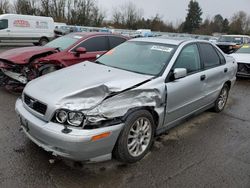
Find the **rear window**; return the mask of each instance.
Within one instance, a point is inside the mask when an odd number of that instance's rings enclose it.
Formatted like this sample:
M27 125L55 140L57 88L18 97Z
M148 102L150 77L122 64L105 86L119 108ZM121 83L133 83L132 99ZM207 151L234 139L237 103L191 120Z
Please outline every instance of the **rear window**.
M239 37L227 36L221 36L218 40L218 42L229 42L238 44L242 44L243 42L243 37Z
M7 29L8 27L8 20L7 19L3 19L1 20L0 21L0 30Z

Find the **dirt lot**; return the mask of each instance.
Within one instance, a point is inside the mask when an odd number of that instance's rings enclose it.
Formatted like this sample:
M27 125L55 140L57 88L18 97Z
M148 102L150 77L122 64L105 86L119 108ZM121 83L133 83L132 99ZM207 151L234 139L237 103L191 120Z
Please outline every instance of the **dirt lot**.
M60 160L52 161L53 157L38 147L26 138L23 133L19 131L19 123L15 114L14 105L18 95L12 94L0 88L0 181L0 187L34 187L38 188L51 187L133 187L211 187L243 187L250 188L250 80L245 79L243 80L238 80L235 86L232 90L228 104L224 112L218 114L210 112L205 112L169 131L168 134L158 137L150 153L141 161L135 164L129 165L121 164L114 160L107 162L96 164L87 164L83 165L69 161ZM4 49L0 46L0 51Z

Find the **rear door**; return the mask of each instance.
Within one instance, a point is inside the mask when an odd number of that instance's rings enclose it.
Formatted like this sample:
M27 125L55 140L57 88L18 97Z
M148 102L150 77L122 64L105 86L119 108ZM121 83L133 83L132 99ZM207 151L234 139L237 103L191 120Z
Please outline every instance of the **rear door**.
M95 61L97 56L97 55L101 55L108 51L109 47L108 40L106 36L95 36L97 37L92 37L88 39L87 39L76 46L63 58L63 60L68 66L71 65L88 60L89 61ZM79 54L81 55L77 57L75 54L76 49L80 47L82 47L86 48L87 52L84 54Z
M190 114L205 105L203 99L204 77L203 79L204 74L202 71L202 67L198 47L195 43L184 47L180 53L175 63L172 68L172 72L176 68L186 68L188 74L186 77L172 81L168 81L166 84L167 90L167 97L165 122L165 126L173 122Z
M199 43L199 48L201 56L201 60L204 67L204 72L205 78L204 83L205 83L203 92L204 94L204 99L206 103L213 103L216 99L223 85L226 81L226 75L229 70L226 66L226 61L223 55L212 45L208 43Z

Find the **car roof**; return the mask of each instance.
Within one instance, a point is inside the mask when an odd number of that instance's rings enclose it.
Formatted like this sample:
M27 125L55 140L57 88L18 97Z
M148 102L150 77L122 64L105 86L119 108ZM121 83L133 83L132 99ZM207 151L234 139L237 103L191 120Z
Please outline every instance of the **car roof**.
M189 38L181 38L175 37L177 38L165 37L149 37L145 38L139 38L131 39L130 41L146 42L157 43L166 44L175 45L179 45L184 42L189 41L193 41L198 42L196 41L200 41L202 40L197 40Z

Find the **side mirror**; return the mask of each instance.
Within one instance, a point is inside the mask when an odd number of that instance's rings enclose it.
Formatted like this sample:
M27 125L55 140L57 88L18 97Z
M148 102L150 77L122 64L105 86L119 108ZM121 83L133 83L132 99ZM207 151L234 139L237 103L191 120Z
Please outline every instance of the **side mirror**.
M78 47L75 52L76 52L76 56L79 56L81 54L85 54L87 52L86 48L82 47Z
M187 76L187 69L185 68L175 68L173 72L175 80L176 79L178 79L183 78Z

